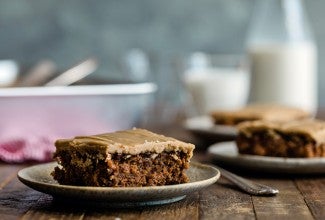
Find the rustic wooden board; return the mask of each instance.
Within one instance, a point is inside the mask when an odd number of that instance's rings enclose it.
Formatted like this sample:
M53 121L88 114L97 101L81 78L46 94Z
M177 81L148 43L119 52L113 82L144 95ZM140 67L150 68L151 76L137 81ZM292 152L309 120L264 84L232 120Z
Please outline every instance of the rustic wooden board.
M7 177L2 178L2 182L0 182L2 186L0 193L0 214L2 220L9 219L17 218L21 216L28 211L33 204L40 198L41 195L42 194L29 188L22 184L16 177L17 173L23 166L17 165L4 166L7 168L4 173L7 173ZM3 171L3 166L0 166L0 171Z
M112 220L121 219L185 219L198 219L198 197L199 193L195 193L184 200L174 203L160 206L146 207L121 208L99 207L90 206L88 207L79 207L73 204L69 205L65 204L60 204L54 201L52 197L47 195L43 196L38 202L39 205L34 205L24 216L25 219L54 219L58 218L69 219L114 219Z
M146 219L177 219L181 220L194 219L198 219L199 217L199 212L198 214L199 206L199 193L197 192L187 196L184 200L174 203L162 206L148 207L145 208L142 212L140 218L141 219L145 220Z
M41 193L40 197L30 208L22 218L23 219L83 219L85 212L84 208L81 208L73 204L74 203L68 204L64 203L64 204L55 201L52 196L45 194Z
M200 201L200 219L255 219L252 201L250 196L238 190L232 185L228 182L222 178L217 183L209 187L201 192Z
M257 219L285 219L289 217L292 219L314 219L306 204L303 197L300 192L297 188L293 181L291 181L284 179L280 179L276 180L272 179L273 180L263 180L265 181L255 180L261 183L276 187L281 191L277 196L271 197L261 197L253 196L253 200L254 208L256 215Z
M0 190L8 184L9 182L15 178L16 178L18 171L24 166L13 165L7 166L9 165L1 164L0 167ZM3 165L5 166L2 166Z
M72 202L69 203L54 199L52 196L41 193L29 188L21 183L16 177L17 171L27 165L0 164L0 220L15 219L112 219L116 220L121 219L231 219L325 219L325 180L324 176L320 176L307 178L295 178L294 180L285 177L277 178L273 176L263 176L252 180L276 187L280 190L280 194L274 197L264 197L250 196L242 192L226 180L222 178L216 183L205 189L187 196L184 200L175 203L159 206L127 208L129 209L98 207L92 205L86 206L81 206Z
M298 189L299 189L303 196L307 205L315 218L316 219L325 219L325 180L323 177L322 179L316 178L308 178L304 179L299 179L295 180Z

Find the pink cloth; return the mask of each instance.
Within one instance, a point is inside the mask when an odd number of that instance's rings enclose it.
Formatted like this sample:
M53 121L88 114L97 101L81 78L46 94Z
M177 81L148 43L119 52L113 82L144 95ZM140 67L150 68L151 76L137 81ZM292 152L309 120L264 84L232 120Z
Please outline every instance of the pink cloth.
M50 161L52 158L52 154L55 149L53 143L57 137L52 136L46 136L42 135L38 136L23 137L23 135L19 135L11 138L9 136L5 138L1 137L2 142L0 144L0 160L7 162L14 162L16 163L28 161L37 161L41 162L46 161Z
M99 133L104 133L110 131L107 125L94 116L94 114L88 114L80 112L75 112L64 114L55 114L44 111L40 112L26 112L26 115L18 114L14 109L9 116L7 111L5 117L0 118L0 160L3 161L13 163L18 163L28 161L34 161L43 162L52 160L52 155L55 150L54 143L56 139L73 137L77 135L89 135Z

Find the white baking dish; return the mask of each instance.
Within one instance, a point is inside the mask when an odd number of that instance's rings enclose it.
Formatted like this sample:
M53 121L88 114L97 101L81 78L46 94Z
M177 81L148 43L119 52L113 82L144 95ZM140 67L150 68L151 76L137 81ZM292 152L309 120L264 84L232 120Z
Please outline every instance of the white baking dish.
M10 129L13 134L37 132L44 133L48 132L51 135L63 137L69 137L79 135L95 134L124 129L128 129L138 125L146 116L148 109L153 103L153 95L157 88L155 84L151 83L140 83L136 84L89 85L81 86L53 87L6 88L0 89L0 130L4 131Z

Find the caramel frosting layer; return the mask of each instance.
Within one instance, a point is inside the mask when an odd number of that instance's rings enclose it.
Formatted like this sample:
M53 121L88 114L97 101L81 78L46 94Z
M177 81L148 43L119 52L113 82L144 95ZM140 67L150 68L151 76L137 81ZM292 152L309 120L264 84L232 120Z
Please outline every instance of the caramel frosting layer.
M287 122L281 122L261 121L263 120L256 121L244 122L239 124L238 127L239 132L246 133L250 133L255 132L261 130L266 130L270 129L284 133L290 135L297 134L301 134L306 136L314 140L318 144L325 143L325 121L319 120L307 119L299 120Z
M286 106L277 105L273 104L257 104L253 105L250 105L241 109L230 111L214 111L210 113L213 118L236 118L252 120L254 119L257 120L280 121L289 121L295 119L311 118L310 114L303 110L298 108Z
M168 137L154 133L144 129L130 129L132 130L117 131L117 132L88 136L78 136L72 139L60 139L55 142L55 145L58 151L73 147L82 149L83 148L95 148L100 150L104 150L108 153L116 153L133 154L133 155L146 152L160 153L164 151L181 151L192 154L195 147L193 144L183 142L178 140L174 138Z

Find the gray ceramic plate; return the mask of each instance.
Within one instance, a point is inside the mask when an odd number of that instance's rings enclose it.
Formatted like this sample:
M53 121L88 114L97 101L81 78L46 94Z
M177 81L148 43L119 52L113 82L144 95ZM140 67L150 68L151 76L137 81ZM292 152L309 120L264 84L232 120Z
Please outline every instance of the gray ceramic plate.
M237 130L235 127L231 126L219 125L215 125L212 120L209 116L196 116L198 117L188 118L184 123L184 127L191 132L197 136L201 138L206 139L218 141L223 140L234 140L237 134Z
M247 155L239 154L236 146L235 142L222 142L213 145L208 148L208 153L214 157L216 161L219 161L231 165L235 165L254 170L260 170L264 172L281 173L304 174L318 174L325 173L325 158L291 158L269 157L263 156Z
M50 174L57 165L56 161L51 163L37 165L22 169L18 173L19 180L28 186L38 191L52 195L56 198L64 198L64 200L83 201L88 202L90 201L108 205L119 206L131 206L154 205L164 204L178 201L184 198L188 194L206 187L216 182L220 176L220 173L217 169L210 166L197 163L191 163L190 169L186 172L190 179L189 183L174 185L163 186L143 187L94 187L78 186L60 185L54 180Z

